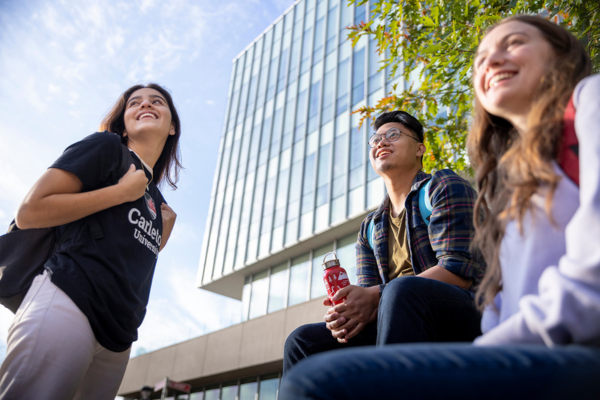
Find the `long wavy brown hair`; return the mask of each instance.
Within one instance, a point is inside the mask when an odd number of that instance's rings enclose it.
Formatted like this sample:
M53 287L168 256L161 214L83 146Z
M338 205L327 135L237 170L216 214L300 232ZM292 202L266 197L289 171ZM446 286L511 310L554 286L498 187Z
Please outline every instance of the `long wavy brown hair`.
M120 135L122 144L127 145L128 141L128 137L124 135L125 128L124 117L127 102L133 93L139 89L148 88L153 89L161 93L165 98L168 104L172 117L172 121L175 131L175 135L169 135L165 144L162 152L153 168L153 181L158 185L165 180L170 187L176 189L180 170L182 169L179 141L181 133L181 125L179 117L170 93L166 89L159 85L154 83L150 83L145 85L136 85L131 87L122 93L117 101L101 122L100 131L107 131Z
M560 26L540 17L520 15L505 19L493 27L514 21L528 24L538 29L554 50L555 56L547 74L543 76L536 91L529 115L527 132L520 135L509 121L487 112L475 96L473 120L467 139L469 157L476 172L475 177L480 192L475 205L474 220L476 231L472 245L481 251L487 263L486 274L477 291L477 303L482 307L493 302L494 297L501 289L501 271L498 253L508 220L516 220L521 230L523 217L530 207L531 196L542 186L549 188L545 208L550 220L553 195L560 178L554 172L552 161L557 158L562 134L564 110L577 83L591 73L591 61L583 47L572 34Z

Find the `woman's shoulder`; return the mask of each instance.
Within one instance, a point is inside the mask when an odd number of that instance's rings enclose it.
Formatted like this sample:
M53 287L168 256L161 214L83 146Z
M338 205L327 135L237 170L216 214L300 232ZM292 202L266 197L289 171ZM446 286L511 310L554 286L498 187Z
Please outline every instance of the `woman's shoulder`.
M595 102L599 101L600 97L600 74L596 74L587 77L578 83L574 91L573 98L576 109L582 105L588 102Z
M97 145L104 146L118 147L121 143L121 138L119 135L106 131L101 132L97 132L90 135L82 139L81 142L84 142Z

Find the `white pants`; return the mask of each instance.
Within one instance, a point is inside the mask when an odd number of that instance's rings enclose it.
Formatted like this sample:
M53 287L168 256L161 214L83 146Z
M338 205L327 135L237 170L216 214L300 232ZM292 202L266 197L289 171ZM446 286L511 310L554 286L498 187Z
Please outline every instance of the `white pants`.
M123 352L112 352L101 346L96 340L87 318L66 294L52 283L46 272L36 277L22 304L18 310L8 332L7 356L0 368L0 400L25 399L50 399L55 400L86 399L111 400L115 398L128 362L130 349Z

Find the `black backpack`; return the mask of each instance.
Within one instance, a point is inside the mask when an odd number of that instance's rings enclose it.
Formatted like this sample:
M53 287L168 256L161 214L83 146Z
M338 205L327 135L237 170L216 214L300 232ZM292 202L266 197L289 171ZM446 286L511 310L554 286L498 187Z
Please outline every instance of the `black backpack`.
M98 218L94 214L77 221L71 222L59 239L56 234L56 227L22 230L17 227L14 219L5 235L0 236L0 303L15 313L21 304L35 277L44 272L44 265L58 247L72 235L83 223L88 225L95 240L99 240L104 237ZM133 161L130 151L126 146L122 144L122 160L119 170L119 176L125 175Z

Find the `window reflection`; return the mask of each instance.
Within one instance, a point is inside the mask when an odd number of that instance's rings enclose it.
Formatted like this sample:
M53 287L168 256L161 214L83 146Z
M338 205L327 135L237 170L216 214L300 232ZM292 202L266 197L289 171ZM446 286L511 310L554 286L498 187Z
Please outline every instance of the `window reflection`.
M380 61L380 57L377 50L377 40L371 40L369 44L369 94L373 93L378 90L382 87L382 71L379 70L381 66Z
M337 241L337 249L336 253L340 262L340 266L344 268L348 275L351 284L355 285L357 284L356 269L356 250L355 246L357 241L357 233L355 233L345 237Z
M338 88L337 103L337 107L336 116L344 112L348 109L348 84L349 62L349 58L339 63L338 74Z
M311 299L327 295L326 289L323 280L323 267L322 267L324 255L333 250L333 243L331 243L318 249L313 251L312 269L311 290ZM328 256L332 257L333 255Z
M220 389L218 388L214 389L207 389L206 391L204 400L219 400Z
M287 262L272 268L271 273L269 289L268 309L268 313L270 313L284 308L285 304L285 298L287 291L287 276L288 278Z
M191 393L189 396L189 400L204 400L204 392L199 392L195 393Z
M244 321L248 319L248 314L250 303L251 281L250 275L245 278L245 282L243 287L242 298L242 321Z
M292 260L292 264L290 270L290 280L288 302L288 306L292 306L304 302L308 300L308 285L309 263L309 255L307 254Z
M276 400L277 398L279 383L279 379L277 375L272 375L268 376L261 377L260 383L259 394L258 400Z
M229 385L223 387L220 400L236 400L237 396L238 388L237 384L227 384Z
M353 85L352 100L352 104L355 105L360 101L364 99L364 80L365 58L365 50L364 48L355 53L353 61Z
M249 318L251 319L260 316L265 315L266 311L267 299L268 277L268 270L253 274Z
M244 383L244 381L243 380L240 386L239 400L255 400L255 396L257 391L258 386L258 382L255 380L250 382Z
M326 50L327 54L336 49L335 42L337 27L337 22L338 12L337 5L332 8L329 11L327 29L327 37Z

